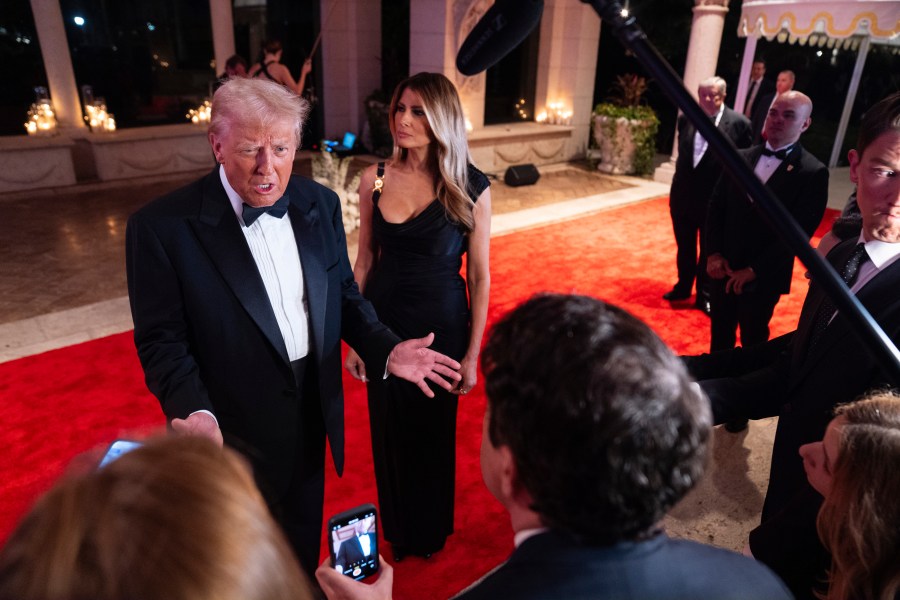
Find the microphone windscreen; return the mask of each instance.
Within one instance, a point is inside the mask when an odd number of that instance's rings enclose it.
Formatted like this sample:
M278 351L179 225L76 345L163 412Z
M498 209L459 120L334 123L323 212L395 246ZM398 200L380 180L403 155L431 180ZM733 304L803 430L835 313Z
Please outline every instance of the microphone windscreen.
M474 75L491 67L522 42L534 28L540 20L544 4L543 0L497 0L479 21L467 37L459 50L456 63L459 71L465 75Z

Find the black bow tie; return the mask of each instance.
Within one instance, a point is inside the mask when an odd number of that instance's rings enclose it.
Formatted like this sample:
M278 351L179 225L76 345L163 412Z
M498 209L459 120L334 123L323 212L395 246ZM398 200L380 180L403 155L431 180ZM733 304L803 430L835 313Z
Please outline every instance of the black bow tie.
M784 160L793 148L793 146L789 146L777 151L770 150L768 147L764 147L762 151L762 156L768 156L777 158L781 160Z
M289 201L288 196L284 195L271 206L254 207L244 203L242 210L242 217L246 226L248 227L263 214L267 213L276 218L282 218L286 213Z

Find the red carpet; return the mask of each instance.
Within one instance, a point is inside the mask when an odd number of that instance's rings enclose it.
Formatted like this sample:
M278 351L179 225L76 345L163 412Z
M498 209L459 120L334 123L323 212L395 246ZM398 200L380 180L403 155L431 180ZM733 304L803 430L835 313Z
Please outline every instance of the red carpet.
M119 437L142 436L164 425L158 404L146 389L129 332L0 365L0 444L4 454L0 467L0 540L5 539L36 496L48 488L75 456ZM674 247L666 198L591 215L577 220L499 237L492 241L492 293L489 323L537 291L571 292L596 296L618 304L652 325L677 353L700 353L709 347L709 320L697 310L674 310L660 297L675 282ZM447 598L506 558L512 548L511 528L504 511L482 485L478 461L484 401L481 384L459 403L456 530L445 549L427 561L411 557L395 566L395 598ZM346 376L347 468L342 480L328 470L325 515L376 500L364 386ZM773 337L793 329L807 286L801 265L796 266L792 294L781 300L772 322ZM834 216L830 211L825 220L829 225Z

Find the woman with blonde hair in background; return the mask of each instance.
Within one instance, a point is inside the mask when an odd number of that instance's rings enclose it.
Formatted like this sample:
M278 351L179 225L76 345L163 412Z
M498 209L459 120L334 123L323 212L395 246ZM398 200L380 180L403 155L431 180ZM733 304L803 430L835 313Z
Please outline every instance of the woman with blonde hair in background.
M802 446L800 451L810 484L825 498L817 519L818 534L832 558L827 593L823 597L829 600L894 600L900 597L900 469L900 396L892 392L878 392L858 401L838 407L822 441Z
M274 523L246 465L235 452L198 437L159 438L86 475L65 478L40 499L20 523L0 553L0 597L4 600L209 600L311 600L310 588L279 527Z
M489 263L491 200L488 178L472 165L468 149L464 115L456 89L446 77L437 73L419 73L398 84L389 107L389 125L395 142L392 160L369 167L361 177L359 251L353 272L360 289L373 304L380 320L401 337L434 335L433 348L461 362L461 381L450 393L434 385L435 399L422 399L420 390L397 379L369 372L352 350L346 361L347 369L358 379L367 380L374 461L384 538L391 542L395 561L409 554L426 557L443 548L447 536L453 532L456 417L458 396L468 393L476 383L478 359L486 322L490 282ZM460 274L463 253L467 255L465 280Z

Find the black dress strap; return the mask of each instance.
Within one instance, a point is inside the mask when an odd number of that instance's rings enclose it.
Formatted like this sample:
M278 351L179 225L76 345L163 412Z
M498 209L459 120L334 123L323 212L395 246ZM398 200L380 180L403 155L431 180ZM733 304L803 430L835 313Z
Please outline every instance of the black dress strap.
M262 64L260 69L255 75L254 73L254 78L258 78L261 73L265 75L268 79L274 82L279 83L269 72L267 66L277 61L270 61Z
M384 181L385 163L380 161L377 165L376 178L374 182L372 200L373 204L377 205L379 199L383 189Z

